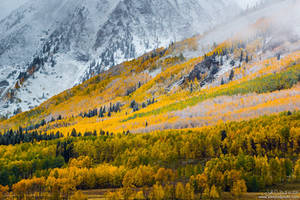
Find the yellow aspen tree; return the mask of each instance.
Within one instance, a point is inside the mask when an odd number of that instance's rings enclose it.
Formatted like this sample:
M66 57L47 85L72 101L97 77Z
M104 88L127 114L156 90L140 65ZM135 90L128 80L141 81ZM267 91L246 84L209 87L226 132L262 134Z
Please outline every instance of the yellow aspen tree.
M236 198L240 198L243 193L247 192L247 188L246 184L244 180L239 180L235 182L234 181L233 186L231 190L231 194Z
M177 182L175 193L176 198L178 199L182 199L183 200L185 195L185 189L182 183L180 181L178 184Z
M193 187L189 184L191 183L187 183L185 187L185 196L184 194L185 198L183 199L188 200L193 200L195 199L195 195Z
M135 199L139 200L143 200L146 199L144 195L143 191L140 191L136 193L135 198Z
M165 196L165 193L163 187L159 184L155 184L153 187L152 193L150 195L150 199L155 200L163 200Z
M216 187L215 186L214 184L211 188L210 193L210 195L209 195L211 199L219 199L220 197L219 193Z
M117 192L108 192L105 196L106 199L111 200L117 200L124 199L124 198L121 192L119 191L115 191Z
M87 196L85 195L80 191L76 191L71 197L71 200L88 200Z
M8 190L9 192L9 187L8 186L4 186L0 185L0 199L3 199L6 194L7 196Z
M210 198L210 189L208 185L204 190L202 196L205 200L206 199Z

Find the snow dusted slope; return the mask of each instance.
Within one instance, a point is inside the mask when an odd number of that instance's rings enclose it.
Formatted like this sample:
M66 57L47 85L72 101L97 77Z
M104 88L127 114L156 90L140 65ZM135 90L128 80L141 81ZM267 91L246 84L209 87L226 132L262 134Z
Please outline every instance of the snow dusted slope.
M83 79L90 78L91 74L99 72L112 66L141 55L146 52L150 51L161 46L165 46L176 40L180 40L205 31L224 21L226 19L233 17L238 14L241 10L234 1L216 0L217 1L195 0L170 0L166 1L158 0L124 0L119 3L109 17L109 19L98 31L94 47L96 51L95 64L90 66Z
M0 21L0 114L11 116L14 110L26 111L53 96L114 65L138 56L159 46L166 46L172 41L183 39L197 33L201 33L226 20L240 13L241 9L234 0L216 0L212 1L202 0L83 0L79 1L71 0L29 0L27 3Z
M1 12L0 13L0 20L4 18L8 15L15 9L27 2L29 0L1 0L0 7Z
M32 0L17 10L0 22L0 84L0 97L1 95L0 109L1 113L13 112L19 107L23 110L27 110L39 104L48 98L62 91L71 87L76 83L80 82L80 77L84 72L86 68L90 50L94 43L96 33L98 29L98 25L105 22L110 11L114 8L118 1L99 1L90 0L86 1L58 0L45 1L39 0ZM17 83L20 87L17 91L15 87ZM89 11L85 6L85 4L90 6ZM102 12L103 16L97 14Z

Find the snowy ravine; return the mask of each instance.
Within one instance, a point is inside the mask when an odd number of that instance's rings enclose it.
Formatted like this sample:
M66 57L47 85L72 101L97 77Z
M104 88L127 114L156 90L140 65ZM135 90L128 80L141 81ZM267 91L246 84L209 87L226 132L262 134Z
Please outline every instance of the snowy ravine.
M202 0L83 0L79 1L69 0L29 0L0 21L0 114L12 116L15 110L26 111L40 104L49 98L107 69L112 66L141 55L146 52L161 46L167 46L173 41L177 41L205 31L241 13L241 7L233 0L216 0L212 1Z

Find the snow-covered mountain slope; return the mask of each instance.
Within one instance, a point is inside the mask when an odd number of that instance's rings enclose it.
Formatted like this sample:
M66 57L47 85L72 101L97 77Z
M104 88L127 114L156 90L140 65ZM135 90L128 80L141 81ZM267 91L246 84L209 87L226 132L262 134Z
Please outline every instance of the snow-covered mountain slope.
M0 5L0 11L1 9L0 16L0 20L1 20L10 14L13 10L18 8L20 6L27 2L29 0L1 0Z
M112 66L141 55L146 52L155 48L168 45L171 41L180 40L198 33L202 33L240 13L241 9L234 0L216 0L212 1L202 0L84 0L80 1L68 0L53 0L49 1L39 0L29 0L28 2L0 21L0 114L10 116L16 109L25 111L39 104L50 97L88 78Z

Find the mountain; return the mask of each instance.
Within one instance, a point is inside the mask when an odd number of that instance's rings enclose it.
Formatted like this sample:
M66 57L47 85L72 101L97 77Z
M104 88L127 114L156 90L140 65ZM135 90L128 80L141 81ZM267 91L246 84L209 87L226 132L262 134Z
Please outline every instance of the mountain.
M197 0L184 1L180 0L157 0L153 1L147 0L112 0L86 0L82 1L62 0L43 1L39 0L30 0L14 11L0 22L0 110L2 114L10 116L14 113L28 110L38 105L47 99L103 71L108 69L112 66L139 56L148 51L161 46L166 46L172 42L186 38L198 33L202 33L240 13L241 9L234 0L230 1L220 0L215 1Z
M300 188L300 48L300 1L292 0L268 1L254 7L207 31L152 50L134 58L114 65L72 87L50 98L31 110L17 114L9 118L0 118L0 196L22 199L38 198L43 199L182 199L251 199L280 197L297 199L299 195L294 188ZM88 68L91 72L101 66L100 57L87 56L83 54L78 54L76 46L92 45L91 52L101 52L100 46L126 50L130 54L135 48L123 48L127 43L113 43L119 40L118 35L122 35L130 44L135 42L133 35L145 34L145 32L134 32L135 28L130 22L146 22L144 18L135 19L132 14L142 12L149 16L154 0L143 9L141 4L137 10L126 1L115 4L119 11L109 18L110 23L103 22L108 35L99 29L94 32L96 39L89 44L80 40L73 41L73 37L84 38L85 29L78 25L83 19L84 14L73 13L71 28L67 26L61 27L57 33L52 33L42 52L34 58L27 72L21 74L15 90L21 93L28 83L42 83L48 87L62 87L76 75L76 71L61 70L57 76L63 76L62 82L51 82L46 78L52 74L46 69L55 69L59 62L80 67L80 63L89 63ZM69 79L65 78L67 72L72 75ZM121 28L128 22L128 29ZM146 39L152 36L147 31ZM140 26L144 30L148 30L146 26ZM181 27L180 23L176 23L176 27ZM163 28L166 24L160 22ZM269 194L266 190L273 190Z

